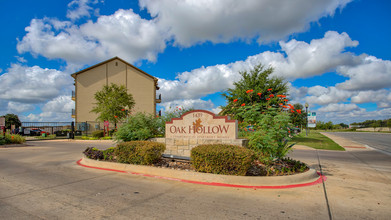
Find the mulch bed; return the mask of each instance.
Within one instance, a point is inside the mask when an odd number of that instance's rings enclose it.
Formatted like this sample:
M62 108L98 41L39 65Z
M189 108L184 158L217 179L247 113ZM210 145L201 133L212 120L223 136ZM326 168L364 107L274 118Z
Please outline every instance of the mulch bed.
M175 159L169 158L161 158L159 162L152 166L164 168L169 168L173 169L191 171L195 171L195 170L190 161L186 160Z
M280 172L284 169L291 169L294 167L294 163L287 161L278 161L271 165L265 165L258 161L255 161L247 172L246 176L278 176L291 175L297 173L302 173L298 171L296 172ZM161 158L159 162L153 165L155 167L165 168L179 170L192 171L196 172L190 161L186 160L167 158ZM303 172L307 171L309 168L307 167Z

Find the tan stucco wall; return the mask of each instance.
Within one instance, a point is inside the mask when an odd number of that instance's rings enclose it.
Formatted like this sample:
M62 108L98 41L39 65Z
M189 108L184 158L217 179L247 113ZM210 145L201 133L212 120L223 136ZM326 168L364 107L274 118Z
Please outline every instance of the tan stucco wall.
M104 85L109 85L112 83L119 85L125 85L130 93L132 94L136 104L132 112L144 112L152 114L155 114L155 87L156 89L154 79L147 75L119 60L116 59L76 75L75 83L76 101L75 106L76 112L76 116L75 118L76 122L95 121L98 115L90 112L92 109L95 102L94 95L97 91L101 90Z
M127 71L128 76L127 81L127 87L128 91L132 94L136 103L134 110L136 112L145 112L151 114L155 114L155 100L156 98L155 93L156 89L155 88L155 84L154 80L130 66L128 66Z

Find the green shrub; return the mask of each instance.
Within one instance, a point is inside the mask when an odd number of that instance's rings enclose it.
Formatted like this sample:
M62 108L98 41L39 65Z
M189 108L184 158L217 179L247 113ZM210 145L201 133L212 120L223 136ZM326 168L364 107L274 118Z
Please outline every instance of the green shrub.
M115 147L112 147L107 149L102 151L103 155L103 160L108 161L115 161L115 154L114 156Z
M50 135L49 135L45 137L43 136L37 136L33 138L37 139L55 139L56 137L56 135L54 134Z
M14 134L4 134L6 135L1 138L4 141L0 141L1 143L6 144L21 144L25 142L26 141L25 138L20 135Z
M160 127L158 119L154 116L150 114L139 113L129 116L127 122L120 126L119 130L115 134L115 139L119 141L134 141L145 140L159 135L159 127Z
M92 137L96 138L100 138L104 137L104 131L102 130L96 130L98 131L93 131L92 133Z
M118 144L114 151L114 155L115 155L118 162L122 163L137 164L146 165L150 165L157 162L160 158L165 149L165 145L161 143L152 142L146 141L131 141L129 142L125 142Z
M291 135L290 127L289 123L290 119L288 114L284 112L275 112L275 114L260 114L257 118L254 126L256 130L249 135L249 148L253 150L256 154L259 160L265 162L283 158L289 151L293 145L288 145L288 142L290 139L289 135Z
M191 150L191 159L194 167L197 171L202 172L218 174L233 175L244 176L247 172L250 167L253 161L254 153L250 150L240 146L219 144L212 145L200 145L196 147Z
M81 136L81 139L84 140L88 140L91 139L87 136Z
M11 143L9 139L8 139L4 136L0 136L0 145L10 144Z

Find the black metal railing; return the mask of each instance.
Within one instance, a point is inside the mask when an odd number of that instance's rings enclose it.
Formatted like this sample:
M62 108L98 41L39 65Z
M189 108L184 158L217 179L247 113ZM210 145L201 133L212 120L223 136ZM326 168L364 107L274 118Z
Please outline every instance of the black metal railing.
M161 94L159 94L156 98L156 102L159 103L161 102Z

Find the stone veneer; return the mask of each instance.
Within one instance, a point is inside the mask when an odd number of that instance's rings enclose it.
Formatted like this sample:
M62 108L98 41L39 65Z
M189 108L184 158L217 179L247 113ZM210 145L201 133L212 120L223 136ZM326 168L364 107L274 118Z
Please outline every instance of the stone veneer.
M189 139L191 138L185 139L163 138L153 138L149 141L153 141L166 144L166 149L164 153L165 154L175 155L180 156L190 157L190 153L191 149L199 145L204 144L227 144L241 146L246 147L248 143L248 139L193 139L195 138Z
M174 118L170 121L166 123L166 131L165 138L155 138L151 140L167 144L166 145L166 151L163 153L172 155L189 157L192 148L202 144L226 144L242 146L247 146L248 140L244 139L237 139L238 125L236 120L231 120L226 116L217 116L211 112L203 110L194 110L184 114L179 118Z

